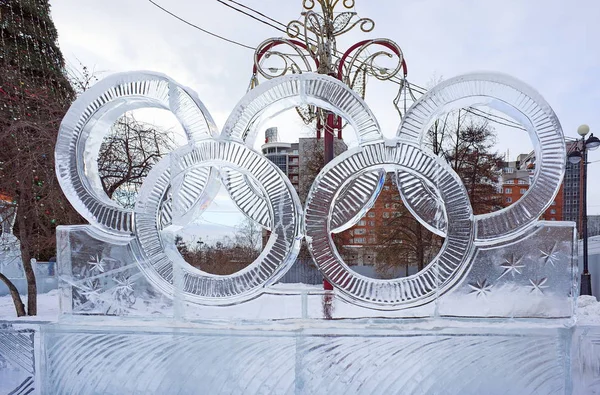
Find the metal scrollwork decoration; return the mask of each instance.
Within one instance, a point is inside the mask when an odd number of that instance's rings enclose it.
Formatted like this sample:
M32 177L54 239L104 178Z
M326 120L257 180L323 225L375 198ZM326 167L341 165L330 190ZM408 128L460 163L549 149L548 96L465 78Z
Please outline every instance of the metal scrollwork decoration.
M292 20L286 27L287 38L271 38L260 44L255 52L253 72L248 90L255 88L259 83L259 76L266 79L276 78L288 74L298 74L306 72L313 72L330 75L343 82L365 99L368 76L381 81L390 81L398 84L398 91L392 102L401 119L416 98L407 81L407 68L401 48L393 40L379 38L360 41L343 52L337 49L336 38L358 27L363 33L374 31L375 24L372 19L359 17L352 9L355 2L351 0L307 0L303 2L303 9L301 20ZM327 115L325 111L315 106L304 105L296 108L297 112L307 125L317 120L317 126L326 124ZM393 66L381 66L378 61L392 59ZM340 12L335 12L338 5L345 9ZM335 123L341 125L341 118ZM321 131L317 130L318 137ZM320 7L318 11L317 2Z

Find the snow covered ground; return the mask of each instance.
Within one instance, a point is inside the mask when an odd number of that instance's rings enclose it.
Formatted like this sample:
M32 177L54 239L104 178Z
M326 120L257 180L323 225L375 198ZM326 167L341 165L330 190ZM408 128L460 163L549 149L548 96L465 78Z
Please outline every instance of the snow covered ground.
M20 320L51 321L56 321L59 314L59 291L55 289L43 294L38 294L38 315L31 317L25 317L17 318ZM0 320L8 320L17 319L16 312L14 306L13 301L10 295L6 295L4 296L0 296ZM27 296L21 295L24 304L27 305Z

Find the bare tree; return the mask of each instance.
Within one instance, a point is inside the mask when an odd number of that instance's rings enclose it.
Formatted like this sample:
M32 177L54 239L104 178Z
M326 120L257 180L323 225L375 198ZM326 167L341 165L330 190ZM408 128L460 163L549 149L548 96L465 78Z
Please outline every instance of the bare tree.
M200 239L196 241L195 245L188 246L181 236L177 236L175 240L176 246L179 252L187 263L199 269L212 274L223 275L228 275L240 271L252 263L261 254L261 248L262 229L256 222L246 217L236 228L232 238L226 237L219 241L210 244Z
M428 131L428 142L434 153L443 156L457 173L465 185L475 214L481 214L496 211L502 208L502 200L497 187L501 172L501 163L503 158L493 150L496 140L496 135L494 130L487 122L477 119L466 110L458 110L457 112L446 115L443 120L437 120Z
M236 246L255 250L261 247L262 234L262 227L258 223L251 219L246 216L236 228L236 232L234 235L234 241Z
M396 208L389 218L381 218L376 233L377 244L376 249L376 259L374 264L376 272L383 278L392 278L409 275L409 268L414 267L418 271L422 270L435 256L439 252L444 239L427 230L408 210L400 200L397 190L394 185L392 193L381 193L377 203L382 206L389 205ZM387 176L386 184L392 185L391 177Z
M78 95L86 91L93 85L98 81L98 76L103 73L96 70L95 67L91 69L78 60L78 65L74 66L68 67L66 71L67 73L67 77L74 91Z
M175 147L174 137L171 131L158 128L150 124L136 120L133 114L126 114L119 118L101 144L98 159L98 170L101 183L104 190L108 197L118 202L123 206L129 208L134 206L137 193L152 166Z
M5 95L0 95L4 106L0 105L1 111L6 113L0 119L0 141L4 142L0 155L0 191L12 199L11 203L17 208L14 232L20 242L21 257L28 286L27 310L26 311L19 295L14 292L15 288L3 275L0 279L10 288L18 315L37 315L37 290L34 270L31 263L31 258L46 260L55 254L55 227L59 224L74 224L81 223L81 219L67 202L58 184L54 170L54 147L59 124L67 109L71 99L68 94L64 96L57 95L57 90L51 86L39 85L37 79L20 78L20 84L13 86L18 70L5 69L0 78L0 83L4 88ZM10 210L10 206L4 205L0 210Z

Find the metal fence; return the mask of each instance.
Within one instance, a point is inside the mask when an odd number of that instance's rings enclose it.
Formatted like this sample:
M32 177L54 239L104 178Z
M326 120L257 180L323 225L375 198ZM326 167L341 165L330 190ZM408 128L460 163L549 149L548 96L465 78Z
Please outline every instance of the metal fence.
M280 281L280 283L297 283L310 284L314 285L323 283L323 277L316 267L312 260L302 260L298 259L291 268L284 276Z

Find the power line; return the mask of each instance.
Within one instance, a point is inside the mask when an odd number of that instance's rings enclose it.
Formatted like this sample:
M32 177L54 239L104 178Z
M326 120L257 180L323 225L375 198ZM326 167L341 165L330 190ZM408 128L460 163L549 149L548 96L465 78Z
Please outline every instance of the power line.
M253 51L256 51L257 47L250 46L222 36L215 33L209 31L198 26L179 16L159 5L152 0L148 0L149 2L157 7L164 12L172 16L180 21L201 31L212 36L220 39L234 44ZM273 54L275 53L286 56L301 56L296 53L285 53L273 51L268 51L267 54ZM225 4L229 7L229 5Z
M182 18L168 10L156 3L152 0L147 0L152 4L166 13L184 23L212 36L228 42L237 45L254 51L256 48L253 47L222 36L204 29Z
M212 36L245 48L255 51L256 48L224 37L200 27L169 11L152 0L147 0L151 3L163 11L184 23ZM471 107L465 110L474 115L485 119L491 122L497 123L501 125L518 129L525 130L524 128L512 120L491 114L486 114L481 111ZM215 0L223 5L279 31L287 34L287 30L283 29L229 4L222 0ZM246 9L269 20L287 28L287 25L280 22L253 8L233 0L228 1ZM420 94L425 94L427 89L411 82L410 87ZM401 86L403 81L400 77L394 76L388 80ZM299 31L298 35L308 41L317 42ZM342 54L337 48L335 51L338 56ZM297 54L282 54L292 56L300 56ZM363 61L357 60L362 65L366 64ZM493 120L491 117L498 118Z
M229 1L246 9L250 10L263 17L282 26L287 29L287 25L272 18L250 7L238 2L233 0L229 0Z
M247 16L248 16L253 19L266 25L274 28L281 32L286 33L286 30L280 28L271 24L268 22L254 16L229 4L222 0L215 0L225 6L230 8ZM258 12L249 7L245 6L243 7L250 10L251 10L257 13L259 13ZM240 4L236 2L235 4Z
M527 130L519 124L509 119L496 115L483 112L483 111L473 107L470 107L464 110L472 114L486 119L491 121L505 126L523 130ZM499 119L503 121L501 121L490 118L490 117L494 117Z

